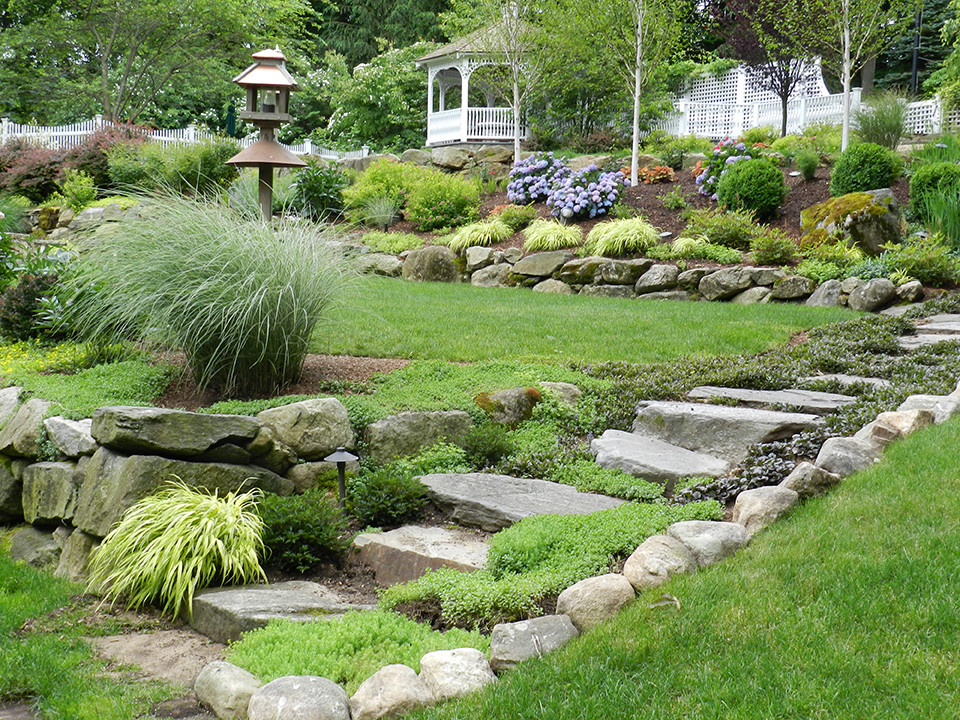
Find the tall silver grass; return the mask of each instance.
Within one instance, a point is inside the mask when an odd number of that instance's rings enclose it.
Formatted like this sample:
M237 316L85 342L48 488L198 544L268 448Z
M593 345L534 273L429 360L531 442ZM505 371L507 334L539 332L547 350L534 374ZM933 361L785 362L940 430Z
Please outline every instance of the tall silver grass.
M311 334L324 312L344 284L346 267L338 251L330 245L331 233L309 223L250 221L222 204L165 197L145 201L139 218L125 220L116 232L94 239L84 248L66 284L77 293L73 322L88 339L111 342L123 337L183 350L199 386L216 388L226 395L241 396L271 392L299 379Z

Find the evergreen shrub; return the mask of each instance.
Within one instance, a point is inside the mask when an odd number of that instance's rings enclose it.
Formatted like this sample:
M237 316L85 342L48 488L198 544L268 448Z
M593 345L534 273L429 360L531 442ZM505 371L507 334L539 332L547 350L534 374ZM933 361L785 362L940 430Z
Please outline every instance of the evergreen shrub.
M891 187L902 172L902 163L897 155L884 147L871 143L857 143L850 146L841 154L832 171L830 181L830 194L835 197L854 192L862 192Z

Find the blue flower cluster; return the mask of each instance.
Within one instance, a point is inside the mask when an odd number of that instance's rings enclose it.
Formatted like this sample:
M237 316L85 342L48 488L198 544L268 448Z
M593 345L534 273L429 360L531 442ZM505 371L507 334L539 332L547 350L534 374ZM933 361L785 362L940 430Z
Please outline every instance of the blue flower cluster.
M547 198L554 183L562 179L570 176L571 172L565 161L554 157L552 153L539 152L515 163L509 174L510 181L507 186L507 198L511 203L522 205L533 203Z
M552 214L565 220L580 218L592 218L606 213L614 204L618 198L621 187L630 183L621 172L602 172L593 164L583 170L555 182L546 202L551 209Z
M712 200L717 200L716 186L727 167L741 160L749 160L753 157L742 140L735 140L727 136L714 148L712 158L706 163L701 165L702 169L696 178L699 194L710 196Z

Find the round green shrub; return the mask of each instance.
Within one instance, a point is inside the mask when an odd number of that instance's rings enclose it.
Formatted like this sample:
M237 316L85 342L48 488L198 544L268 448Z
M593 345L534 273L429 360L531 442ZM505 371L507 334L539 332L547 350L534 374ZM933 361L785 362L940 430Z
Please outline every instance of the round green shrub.
M835 197L854 192L861 192L890 187L901 174L902 166L900 158L893 152L873 143L860 143L849 146L840 156L831 172L830 187L831 195Z
M950 162L935 162L921 165L914 172L910 181L910 200L914 211L920 218L926 218L927 213L926 198L932 192L945 189L960 188L960 165Z
M345 538L346 524L335 501L316 489L311 489L302 494L286 497L270 494L265 495L257 506L264 525L263 538L269 563L283 570L305 573L320 562L339 562L348 545Z
M416 519L422 512L427 501L425 488L418 479L405 472L399 472L393 468L387 467L374 472L361 474L349 481L347 497L348 510L360 523L372 526L393 526Z
M752 210L758 219L766 219L775 215L783 203L787 190L782 171L763 158L734 162L720 178L717 189L718 201L729 208L740 210Z
M801 173L805 181L809 182L813 180L820 163L820 158L819 154L812 150L807 149L799 152L796 156L795 161L798 169Z

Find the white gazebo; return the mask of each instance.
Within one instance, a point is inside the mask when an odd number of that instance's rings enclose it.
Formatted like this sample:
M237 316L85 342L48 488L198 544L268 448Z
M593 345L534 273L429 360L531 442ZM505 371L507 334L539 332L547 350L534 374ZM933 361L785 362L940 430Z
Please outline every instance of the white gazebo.
M495 52L490 52L491 43L486 42L487 33L496 32L495 25L480 30L442 47L417 59L416 64L428 71L427 147L463 143L512 143L514 139L513 111L511 107L496 106L497 97L492 82L484 82L481 72L471 87L471 76L483 67L492 71L504 65ZM528 128L521 122L521 139L528 137Z

